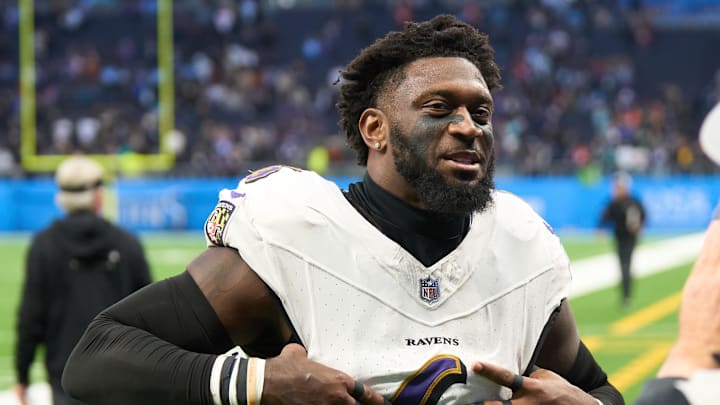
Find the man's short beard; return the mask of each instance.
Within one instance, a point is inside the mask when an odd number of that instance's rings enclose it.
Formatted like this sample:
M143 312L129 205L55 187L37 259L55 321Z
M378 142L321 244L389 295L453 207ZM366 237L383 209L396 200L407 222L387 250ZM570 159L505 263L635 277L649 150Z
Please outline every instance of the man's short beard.
M428 147L423 143L414 144L398 130L394 128L390 134L392 142L392 151L396 169L410 186L416 191L417 197L424 209L439 214L463 214L477 211L482 212L492 204L492 193L495 188L493 177L494 173L494 161L490 152L490 160L483 178L474 185L451 182L436 169L427 165Z

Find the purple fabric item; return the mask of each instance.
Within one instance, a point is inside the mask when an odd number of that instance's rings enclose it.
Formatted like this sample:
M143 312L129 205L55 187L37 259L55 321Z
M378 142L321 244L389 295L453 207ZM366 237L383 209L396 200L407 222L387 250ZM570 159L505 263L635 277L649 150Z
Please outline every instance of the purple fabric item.
M449 383L460 382L464 383L467 377L465 369L462 364L457 358L451 357L439 357L424 366L421 370L402 386L401 390L391 402L395 405L408 405L420 403L423 398L431 398L436 390L442 390L436 394L441 395L449 385L441 383L446 379L450 379Z

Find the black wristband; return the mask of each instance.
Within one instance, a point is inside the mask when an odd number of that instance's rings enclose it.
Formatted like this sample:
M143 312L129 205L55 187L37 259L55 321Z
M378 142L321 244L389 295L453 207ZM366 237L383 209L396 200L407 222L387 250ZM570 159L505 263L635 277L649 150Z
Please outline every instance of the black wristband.
M219 388L219 392L220 402L224 405L229 405L230 403L229 396L230 398L229 389L230 383L231 373L237 361L237 359L233 357L227 357L223 363L220 375Z
M247 382L248 364L248 360L243 358L238 358L239 363L237 367L237 371L234 376L235 389L233 390L235 394L234 397L237 398L237 405L247 405Z

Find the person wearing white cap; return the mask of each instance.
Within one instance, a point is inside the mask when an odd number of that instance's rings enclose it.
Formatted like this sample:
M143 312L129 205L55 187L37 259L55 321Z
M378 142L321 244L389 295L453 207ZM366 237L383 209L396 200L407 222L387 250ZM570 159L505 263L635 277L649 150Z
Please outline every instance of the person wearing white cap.
M21 404L27 404L26 390L29 383L29 371L38 345L45 345L45 363L55 405L80 404L63 393L60 381L66 360L90 321L98 312L151 281L149 268L142 246L135 237L100 216L103 205L103 167L96 162L84 156L75 156L62 161L54 176L59 189L54 199L67 216L54 222L35 236L28 251L21 302L19 306L15 360L17 382L15 389Z
M679 318L679 332L677 340L655 378L646 382L642 392L634 405L691 405L720 404L720 205L716 208L707 230L702 248L684 288ZM720 164L720 103L711 111L704 121L700 133L700 143L703 150L715 163Z

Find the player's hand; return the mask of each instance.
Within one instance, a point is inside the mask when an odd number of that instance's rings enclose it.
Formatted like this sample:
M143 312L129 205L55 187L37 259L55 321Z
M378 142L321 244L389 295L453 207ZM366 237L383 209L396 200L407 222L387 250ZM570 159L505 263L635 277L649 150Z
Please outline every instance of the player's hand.
M661 377L690 377L695 371L702 369L719 368L720 364L713 358L713 353L720 353L720 287L720 220L714 220L707 230L702 248L684 287L679 318L679 334L675 344L658 374Z
M382 396L363 384L357 384L353 378L344 373L308 359L306 350L302 346L295 344L288 344L282 351L279 356L266 360L265 379L262 400L262 405L288 405L303 404L326 405L354 405L358 403L368 405L377 405L390 404Z
M597 400L577 387L574 386L552 371L544 369L537 369L528 377L520 377L520 387L515 389L511 401L498 400L484 401L482 405L597 405ZM498 384L513 389L516 374L502 367L487 363L477 362L472 365L472 370L477 374L485 377Z
M15 393L18 399L20 405L28 405L27 392L27 386L23 384L16 384L14 388Z

